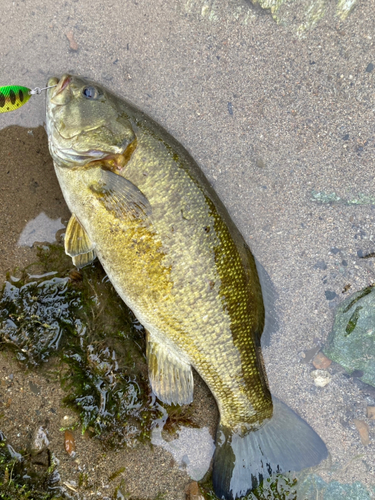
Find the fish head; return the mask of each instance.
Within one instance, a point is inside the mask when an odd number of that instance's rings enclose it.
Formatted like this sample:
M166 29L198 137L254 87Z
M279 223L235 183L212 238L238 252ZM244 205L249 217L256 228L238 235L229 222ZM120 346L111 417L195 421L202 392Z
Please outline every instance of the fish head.
M135 134L125 110L119 105L116 97L102 87L86 78L65 74L60 79L50 78L48 82L48 86L56 85L47 91L46 127L49 141L50 152L55 162L60 166L74 168L86 165L94 161L101 161L109 158L112 162L124 156L128 147L135 141Z

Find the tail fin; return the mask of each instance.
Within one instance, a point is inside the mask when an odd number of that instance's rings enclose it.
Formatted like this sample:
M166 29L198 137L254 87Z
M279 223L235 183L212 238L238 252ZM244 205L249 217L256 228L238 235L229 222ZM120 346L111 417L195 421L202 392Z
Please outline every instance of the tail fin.
M277 399L273 397L273 416L260 429L250 432L243 437L222 426L218 427L213 467L213 484L215 493L220 499L233 500L244 496L273 474L292 471L298 471L316 465L328 456L325 444L310 426L287 406Z

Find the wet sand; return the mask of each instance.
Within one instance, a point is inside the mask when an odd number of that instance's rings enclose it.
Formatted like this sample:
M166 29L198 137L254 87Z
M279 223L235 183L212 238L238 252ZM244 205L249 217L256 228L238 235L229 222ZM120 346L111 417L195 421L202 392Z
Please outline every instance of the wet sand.
M374 260L361 260L357 252L374 252L374 206L318 203L313 193L335 193L343 200L374 196L373 158L375 145L374 120L375 96L374 85L375 71L366 71L371 63L375 65L374 37L375 15L371 1L362 1L344 24L330 14L304 39L298 39L290 27L278 25L267 15L233 16L233 2L224 2L217 21L190 11L183 2L116 2L104 4L95 0L68 3L39 0L32 3L14 2L3 14L4 29L0 32L3 83L42 87L48 77L69 71L89 76L132 101L163 125L192 153L224 202L253 251L268 272L278 294L277 310L280 328L263 350L271 391L306 419L327 443L333 465L320 472L322 479L375 485L374 422L366 419L366 405L375 405L374 393L346 376L338 365L331 365L332 382L324 388L316 388L310 375L313 368L311 361L305 363L304 352L323 345L332 326L335 306L347 295L375 282ZM127 467L122 476L132 496L153 499L161 491L167 500L184 500L184 489L190 478L163 449L146 445L137 449L105 453L97 442L77 435L77 462L65 455L59 421L68 411L60 406L63 393L58 385L16 364L11 355L0 352L1 399L5 416L0 422L0 427L15 447L21 445L34 426L47 418L52 445L60 461L62 481L77 480L79 468L85 466L103 495L109 494L108 476L121 467ZM0 272L2 281L6 272L34 261L36 249L16 246L25 224L43 212L52 219L68 220L69 214L55 178L43 128L45 99L38 95L17 112L0 115L0 179ZM197 419L213 431L217 415L212 398L203 384L197 382ZM364 447L352 419L366 420L370 429L370 444ZM73 50L66 35L72 32L78 50ZM42 388L39 396L30 389L30 381ZM8 375L14 374L14 382L8 388ZM348 283L351 291L342 293ZM5 127L16 124L23 128Z

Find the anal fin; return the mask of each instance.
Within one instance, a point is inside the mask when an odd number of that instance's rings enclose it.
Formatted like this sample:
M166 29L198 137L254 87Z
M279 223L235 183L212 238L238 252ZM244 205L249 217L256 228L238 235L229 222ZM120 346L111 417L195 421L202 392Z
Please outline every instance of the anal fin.
M96 254L94 250L92 250L92 251L72 257L73 264L79 269L89 264L95 260L96 256Z
M150 382L154 393L162 402L169 404L177 404L181 405L193 402L193 377L191 365L182 360L178 355L166 346L155 340L150 338L149 332L147 332L147 349L146 353L148 362L148 370Z
M72 257L73 263L78 269L90 263L95 259L96 255L94 248L94 246L86 232L75 215L72 214L67 227L64 241L65 251L66 254Z

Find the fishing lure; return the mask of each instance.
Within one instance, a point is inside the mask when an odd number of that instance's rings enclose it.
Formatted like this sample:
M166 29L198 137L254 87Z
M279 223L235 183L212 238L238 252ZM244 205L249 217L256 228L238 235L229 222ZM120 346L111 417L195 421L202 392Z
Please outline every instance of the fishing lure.
M26 87L22 86L14 85L8 86L0 87L0 113L12 111L17 109L23 105L29 100L32 95L39 95L42 91L57 86L55 85L49 87L30 89Z

